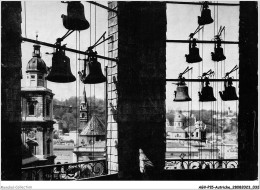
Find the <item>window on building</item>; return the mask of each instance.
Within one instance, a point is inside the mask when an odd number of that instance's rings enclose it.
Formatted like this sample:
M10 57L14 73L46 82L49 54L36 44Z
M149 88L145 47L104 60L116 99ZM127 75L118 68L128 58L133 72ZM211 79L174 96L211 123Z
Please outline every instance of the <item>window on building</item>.
M46 100L46 116L50 116L50 112L51 102L50 100Z
M51 145L51 140L49 138L47 141L47 155L50 155Z
M36 86L36 80L35 75L31 75L30 78L30 86Z
M184 123L176 123L176 127L182 125L183 129L187 130L189 134L193 134L196 139L186 135L183 146L189 151L183 159L193 159L189 153L193 148L199 150L198 159L205 159L206 157L212 159L219 159L224 157L228 159L224 152L225 147L220 146L222 141L227 143L232 142L226 138L231 133L234 138L237 139L238 103L238 101L222 101L218 91L224 91L224 81L220 82L210 81L209 86L213 88L213 94L217 101L207 102L200 102L198 92L202 92L202 85L201 81L192 81L192 79L196 79L204 73L210 70L214 71L214 75L208 78L213 79L223 79L226 73L232 70L239 62L239 48L238 44L221 44L226 60L217 62L212 60L211 52L214 52L215 43L197 43L195 47L199 49L199 55L203 60L192 64L187 63L185 55L189 55L189 43L175 43L167 41L166 52L166 79L178 79L179 74L183 72L188 66L193 69L182 76L186 79L185 83L188 88L187 95L193 100L189 101L173 101L174 97L174 91L177 91L177 87L172 85L172 81L167 82L166 87L166 109L169 112L165 114L179 117L183 115L186 119ZM211 16L215 22L203 26L205 27L193 36L199 41L212 41L218 33L221 26L225 28L221 36L221 40L238 42L239 38L239 6L230 6L208 5L211 12ZM201 5L191 4L181 4L167 3L167 40L187 40L190 34L194 32L198 26L198 16L201 16ZM202 131L200 136L199 132L192 133L187 127L193 126L193 120L198 121L198 125L206 124L206 129ZM235 120L232 124L223 122L227 114L228 107L232 107L233 113ZM209 155L196 147L208 146L211 143L219 147L217 151L219 152L221 156L213 149L209 149ZM229 75L235 79L239 79L238 69ZM233 86L238 94L239 88L239 82L234 81ZM177 139L167 139L166 143L174 142L179 143ZM237 154L234 154L228 158L238 160ZM216 139L217 135L223 139ZM178 112L181 111L181 114L177 116ZM233 2L232 3L237 4L240 2ZM238 144L234 144L236 147Z
M32 115L30 116L35 115L35 106L34 102L29 102L28 108L29 106L29 111L28 115Z
M43 77L42 75L38 75L38 80L37 81L38 85L36 86L44 86L44 82Z
M35 155L36 155L36 146L32 144L29 144L28 146L31 153Z

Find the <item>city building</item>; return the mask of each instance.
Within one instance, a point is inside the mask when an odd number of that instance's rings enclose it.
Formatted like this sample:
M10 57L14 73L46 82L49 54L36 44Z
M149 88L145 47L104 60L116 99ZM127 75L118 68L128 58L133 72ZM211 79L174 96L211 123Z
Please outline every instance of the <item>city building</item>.
M22 121L21 125L22 131L22 141L25 147L26 147L30 150L32 155L38 158L37 162L38 161L37 165L48 164L53 164L56 156L53 153L53 123L54 125L53 116L53 107L52 103L54 95L51 90L47 88L47 82L45 78L47 74L48 70L44 61L41 57L40 46L35 44L34 49L31 60L28 63L26 69L26 86L21 88Z
M166 128L167 138L173 140L173 139L180 140L188 139L191 140L201 140L205 141L206 139L206 125L201 121L196 121L196 119L194 115L191 116L193 117L186 117L181 111L177 111L179 112L175 113L174 120L174 125L172 126L166 125Z
M72 141L62 141L58 140L60 141L56 141L53 146L53 150L54 154L58 157L55 158L55 164L60 163L58 164L70 163L74 162L77 160L73 157L75 156L73 153L74 146L74 142Z

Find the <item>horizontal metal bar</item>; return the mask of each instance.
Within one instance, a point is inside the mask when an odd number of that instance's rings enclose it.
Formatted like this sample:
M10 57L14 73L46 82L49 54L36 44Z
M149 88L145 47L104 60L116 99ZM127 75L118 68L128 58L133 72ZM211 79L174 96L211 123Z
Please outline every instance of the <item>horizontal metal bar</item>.
M166 40L167 43L189 43L192 41L188 40ZM196 40L196 43L205 43L212 44L216 43L216 41L202 40ZM239 44L239 42L233 41L221 41L221 44Z
M204 79L186 79L183 81L188 82L202 82L206 80ZM209 79L210 82L223 82L227 80L228 79ZM166 82L178 82L181 80L179 79L166 79ZM232 79L233 82L239 82L239 79Z
M176 1L166 1L167 4L180 4L195 5L201 5L204 3L200 2L192 2ZM225 3L216 3L208 2L208 5L212 5L227 6L238 6L241 4Z
M35 40L22 37L21 40L24 41L32 43L39 44L41 45L50 47L55 48L59 48L67 51L76 53L85 55L89 55L90 54L84 51L81 51L65 47L56 45L49 43L39 41ZM103 56L97 55L96 54L97 58L113 61L117 62L119 60L117 59L111 58Z
M100 7L108 10L113 12L117 13L119 12L113 9L98 3L91 1L87 1L88 3L96 5Z
M178 139L170 138L166 138L166 140L174 140L187 141L204 141L200 139L187 138L185 139L186 138L182 139ZM188 149L188 148L187 147L187 149Z
M38 166L30 167L22 168L21 167L22 171L27 170L31 170L43 168L57 167L57 166L59 167L64 166L68 166L72 165L75 166L73 165L86 164L94 163L105 162L106 160L107 159L99 158L101 159L93 160L86 161L80 162L69 163L63 164L58 164L46 165Z
M221 161L226 162L224 161L232 162L232 161L236 162L239 160L237 159L177 159L165 158L165 161L204 161L208 162L213 161Z

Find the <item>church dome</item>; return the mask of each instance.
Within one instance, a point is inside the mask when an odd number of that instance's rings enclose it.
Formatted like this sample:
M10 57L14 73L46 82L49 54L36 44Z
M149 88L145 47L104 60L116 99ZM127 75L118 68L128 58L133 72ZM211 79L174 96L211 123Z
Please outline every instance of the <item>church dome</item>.
M181 112L180 110L179 112L175 114L174 121L175 122L184 122L185 121L185 117Z
M34 45L34 49L33 56L29 62L28 63L26 68L26 72L35 71L43 73L47 73L47 68L45 63L43 59L41 59L40 50L40 46L38 45Z

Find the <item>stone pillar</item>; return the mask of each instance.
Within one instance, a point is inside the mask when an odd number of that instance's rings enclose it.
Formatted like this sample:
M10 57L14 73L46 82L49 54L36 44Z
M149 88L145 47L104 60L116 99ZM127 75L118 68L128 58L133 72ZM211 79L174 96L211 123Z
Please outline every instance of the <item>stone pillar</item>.
M166 2L117 2L118 6L118 57L119 61L117 66L118 68L118 102L117 107L118 121L118 150L119 178L124 179L140 179L139 156L139 149L141 149L154 166L149 169L149 179L160 179L160 175L164 168L166 147L165 140L165 122L166 112L165 108L166 90L166 84L165 80L166 76Z
M257 2L245 2L241 1L240 6L239 39L239 97L238 136L238 140L239 150L238 154L240 174L241 174L243 179L251 179L249 180L257 179L258 159L258 73L258 46L257 48L258 40L258 15Z
M2 41L1 48L1 99L2 97L1 104L1 152L2 150L1 159L1 180L21 180L21 165L22 161L21 146L21 76L21 69L22 65L21 60L21 43L20 39L21 35L21 2L1 2L1 14L2 22L1 39Z

